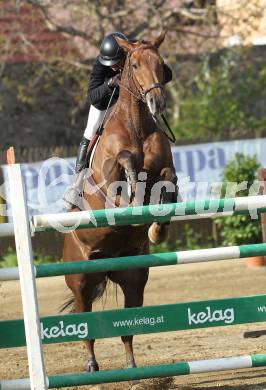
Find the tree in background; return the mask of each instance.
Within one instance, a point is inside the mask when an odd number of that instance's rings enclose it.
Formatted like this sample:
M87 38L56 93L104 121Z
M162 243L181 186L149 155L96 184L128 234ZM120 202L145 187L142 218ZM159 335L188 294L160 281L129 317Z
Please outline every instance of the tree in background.
M216 121L222 116L228 115L228 123L234 122L236 128L240 123L246 123L245 118L241 121L237 112L239 107L231 104L234 96L225 103L230 93L225 89L230 88L231 79L226 86L224 79L219 79L220 73L226 77L229 72L227 62L221 63L221 68L216 71L217 75L211 75L207 66L210 55L228 44L237 43L249 44L248 37L256 37L265 15L263 0L237 0L232 2L225 0L138 0L134 2L130 0L56 0L5 0L1 2L0 13L14 11L17 15L14 32L7 35L4 27L0 28L1 55L0 60L0 71L4 92L10 89L14 92L5 106L0 100L0 109L5 117L7 109L16 97L19 105L13 109L12 115L26 132L36 128L38 121L34 125L25 122L37 106L50 112L50 120L56 121L48 126L58 129L63 122L59 114L57 119L53 107L67 102L65 113L71 113L64 126L69 122L69 130L62 128L60 134L53 142L63 141L64 131L69 131L65 142L75 142L75 132L81 127L80 117L88 108L85 100L88 75L102 38L108 32L117 30L138 38L148 37L163 29L168 29L167 38L162 49L162 54L174 70L174 80L167 88L172 103L169 112L174 123L181 122L176 132L179 138L205 137L212 136L217 131ZM7 71L18 49L28 57L32 55L32 62L37 66L30 66L10 77ZM60 34L59 40L64 39L73 49L62 51L53 38L54 34ZM37 32L42 28L45 35L46 45L43 51ZM206 108L210 103L217 108L216 115L209 115ZM218 111L218 104L213 103L219 97L223 99L222 106ZM198 120L201 124L195 134L195 124ZM8 128L9 118L4 124L4 128ZM48 97L43 104L40 97ZM193 123L189 123L190 117L195 118ZM25 112L25 116L21 119L21 112ZM201 104L203 95L206 100ZM226 123L218 128L227 127ZM194 98L194 92L199 94ZM196 64L192 57L197 59ZM51 98L53 103L49 104Z
M180 113L179 120L175 125L177 138L187 140L210 140L215 141L233 139L244 137L261 137L266 135L266 72L265 63L266 51L259 51L253 48L238 48L234 50L224 50L217 56L206 56L197 66L197 71L192 79L184 77L182 85L179 90L180 96Z
M257 171L260 166L255 156L253 157L242 155L244 154L237 153L233 159L228 163L224 169L222 176L223 188L222 187L221 198L225 197L246 196L250 195L250 188L256 186L257 175ZM251 219L249 215L240 215L238 216L216 218L215 222L218 226L220 235L222 240L222 245L236 245L260 243L262 239L262 235L260 218L256 219ZM235 189L232 183L237 183L235 184L243 183L246 188L232 194L230 192L230 188Z
M81 58L94 58L103 36L109 31L122 31L130 36L140 38L147 37L163 29L168 29L167 39L162 49L163 55L169 63L176 64L177 56L184 55L197 55L201 53L205 59L204 53L208 55L224 47L236 43L251 44L251 38L266 34L263 28L266 18L264 0L236 0L232 2L228 0L137 0L133 2L129 0L75 0L75 2L67 0L59 0L55 2L51 0L25 0L20 3L29 3L40 10L50 30L64 33L74 38L82 54ZM184 98L180 95L179 88L182 81L179 77L179 69L177 65L175 81L167 87L173 101L171 109L173 113L173 119L178 121L179 111L179 101ZM182 67L187 67L186 61L181 61ZM77 66L80 61L76 61Z

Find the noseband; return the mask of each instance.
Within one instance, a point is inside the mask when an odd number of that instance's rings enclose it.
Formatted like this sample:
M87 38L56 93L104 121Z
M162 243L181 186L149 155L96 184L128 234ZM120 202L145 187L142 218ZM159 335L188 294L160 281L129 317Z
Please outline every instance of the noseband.
M133 77L133 72L131 63L130 58L133 53L140 50L150 49L154 49L155 48L151 45L147 45L147 44L134 49L130 52L130 54L128 60L128 78L133 80L134 85L136 92L137 90L138 95L131 90L131 89L126 87L125 85L121 83L119 84L122 88L126 89L129 93L139 100L144 101L142 102L147 103L146 99L146 95L151 91L154 89L159 88L163 91L164 91L164 85L159 82L154 83L152 84L145 90L144 91L139 89Z
M142 92L146 99L146 95L152 90L156 88L162 88L160 89L164 90L164 88L162 84L158 82L156 83L154 83L143 92Z

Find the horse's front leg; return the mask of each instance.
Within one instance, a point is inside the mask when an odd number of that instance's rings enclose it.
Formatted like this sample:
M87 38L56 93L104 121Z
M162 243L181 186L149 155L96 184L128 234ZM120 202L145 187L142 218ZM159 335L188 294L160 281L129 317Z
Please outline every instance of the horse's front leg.
M137 172L134 154L127 149L123 149L118 152L116 156L106 160L103 166L103 175L106 181L107 195L109 199L113 199L115 203L125 207L132 202L135 196L137 183ZM120 200L115 199L118 196L120 196Z
M128 195L130 199L130 203L134 199L136 191L137 179L137 171L136 171L134 155L129 151L127 150L122 150L118 155L116 159L119 166L124 171L125 177L127 181L128 187Z
M174 167L166 167L161 170L159 180L155 184L152 190L151 195L151 204L165 203L174 203L178 201L178 193L177 178ZM158 222L154 222L150 227L148 232L149 240L154 244L158 244L162 242L167 238L170 224L170 222L166 222L162 223Z

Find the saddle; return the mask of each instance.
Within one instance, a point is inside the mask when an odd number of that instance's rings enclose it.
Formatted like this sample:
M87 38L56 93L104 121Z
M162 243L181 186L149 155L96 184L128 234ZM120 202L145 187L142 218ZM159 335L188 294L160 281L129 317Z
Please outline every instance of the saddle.
M103 202L105 203L105 207L107 208L111 208L115 207L114 203L109 199L99 186L98 186L93 177L92 174L86 175L85 176L85 180L83 180L83 184L81 189L81 193L86 192L90 192L92 188L93 188L93 192L95 196ZM102 132L97 132L92 139L88 147L87 154L87 163L86 168L89 168L89 173L92 166L93 159L99 142L101 137ZM90 190L90 191L86 191L86 187L87 185Z

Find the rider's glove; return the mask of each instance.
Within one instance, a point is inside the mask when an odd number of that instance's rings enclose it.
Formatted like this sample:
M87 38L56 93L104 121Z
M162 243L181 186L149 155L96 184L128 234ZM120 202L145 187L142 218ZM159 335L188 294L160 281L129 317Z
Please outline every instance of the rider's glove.
M121 79L121 76L122 75L118 74L114 76L110 79L109 79L107 83L108 87L112 88L116 88L114 87L119 86L119 83Z

